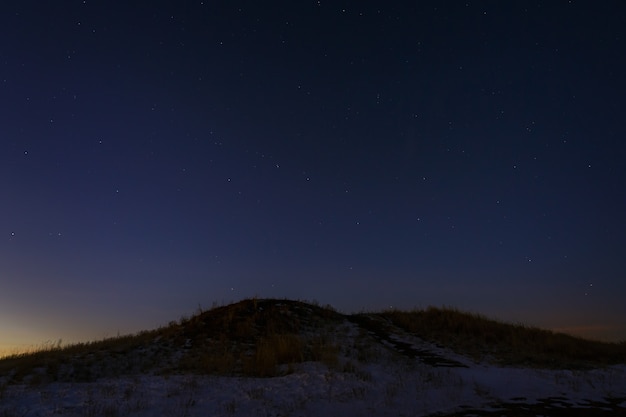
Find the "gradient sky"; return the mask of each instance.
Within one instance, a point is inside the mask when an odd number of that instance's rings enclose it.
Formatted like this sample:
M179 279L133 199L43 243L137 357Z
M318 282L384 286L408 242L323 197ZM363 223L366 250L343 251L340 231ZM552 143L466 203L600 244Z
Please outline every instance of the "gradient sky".
M66 343L153 328L202 308L251 296L315 300L343 311L448 305L506 320L618 340L626 339L626 101L626 5L616 1L469 2L199 1L85 1L19 1L4 5L0 27L0 349L18 349L61 339Z

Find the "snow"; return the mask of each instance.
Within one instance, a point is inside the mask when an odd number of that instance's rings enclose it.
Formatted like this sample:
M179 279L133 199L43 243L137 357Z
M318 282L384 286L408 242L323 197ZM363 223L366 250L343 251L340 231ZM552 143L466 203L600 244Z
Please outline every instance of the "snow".
M332 371L319 363L305 363L293 374L271 378L252 378L188 375L160 376L140 376L101 380L89 383L52 383L38 387L19 385L5 387L1 397L0 416L50 416L58 414L69 416L207 416L230 416L234 415L257 416L372 416L426 415L438 412L451 413L462 406L487 410L494 404L520 402L531 404L556 396L569 405L583 407L591 401L603 402L606 397L618 397L626 394L626 366L616 366L605 369L581 372L504 368L481 365L468 368L433 368L429 366L396 367L381 369L379 365L370 365L371 381L351 373Z
M97 379L93 382L57 382L19 385L3 383L0 374L0 416L138 416L299 416L403 416L448 415L464 412L475 416L477 411L512 409L517 406L572 407L626 411L626 364L588 370L557 370L505 367L475 362L470 359L404 334L395 334L393 339L409 344L415 349L426 349L458 364L458 366L435 366L410 357L398 355L388 341L372 347L371 360L359 361L350 356L350 348L343 348L339 366L332 366L317 362L306 362L294 365L292 373L268 378L184 374L162 375L156 373ZM359 330L355 324L346 322L340 335L336 336L346 347Z
M60 414L67 416L238 416L371 416L426 415L436 413L451 413L463 406L488 410L493 404L519 402L531 404L550 398L560 397L563 403L581 407L593 401L604 401L605 397L623 397L626 393L626 366L616 366L600 370L574 372L508 368L480 365L467 368L434 368L430 366L398 366L382 368L378 365L369 365L370 379L352 373L333 371L318 363L304 363L292 374L271 378L253 378L191 375L125 377L88 383L55 383L34 387L19 385L5 387L1 397L0 416L50 416Z

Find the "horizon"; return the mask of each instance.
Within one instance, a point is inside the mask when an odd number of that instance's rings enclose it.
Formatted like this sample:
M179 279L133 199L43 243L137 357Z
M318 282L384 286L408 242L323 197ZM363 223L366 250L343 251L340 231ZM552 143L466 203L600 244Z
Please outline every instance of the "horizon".
M361 2L357 4L277 1L274 8L258 2L156 1L149 4L15 2L0 17L3 39L1 93L0 188L3 194L0 222L0 344L24 347L57 340L92 339L149 329L191 312L195 306L254 296L319 300L343 311L442 305L544 328L567 329L594 337L626 338L626 192L626 127L622 121L626 102L624 46L626 3L542 2L507 3Z
M315 300L268 297L260 297L252 296L226 302L214 302L208 307L198 305L194 311L187 314L183 313L177 318L169 320L153 327L132 330L99 336L73 340L61 337L39 341L31 344L23 343L19 346L15 345L6 345L0 344L0 359L15 355L26 354L52 348L61 348L77 344L93 342L112 338L135 335L144 331L150 331L165 327L173 323L216 308L225 307L250 299L267 300L294 300L327 308L328 307L344 315L350 315L364 313L378 313L388 310L410 311L414 309L423 310L432 307L446 309L454 309L463 313L476 314L486 319L512 325L522 325L558 333L562 333L586 340L608 343L626 343L626 329L621 329L617 327L601 325L597 326L588 326L546 327L531 324L520 321L509 321L490 315L484 314L479 311L467 311L445 304L437 306L430 305L423 307L397 308L390 306L380 309L364 309L348 311L341 310L330 304Z

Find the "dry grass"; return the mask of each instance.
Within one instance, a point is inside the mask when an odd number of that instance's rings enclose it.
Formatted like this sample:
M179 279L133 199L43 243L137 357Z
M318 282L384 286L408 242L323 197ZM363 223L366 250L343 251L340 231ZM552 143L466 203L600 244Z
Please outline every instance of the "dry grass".
M28 352L16 354L0 359L0 376L9 376L11 382L27 382L34 386L40 383L66 379L80 380L90 380L92 371L90 368L99 361L113 357L124 357L142 347L154 339L158 331L151 331L136 334L116 337L85 343L79 343L63 346L59 343L54 345L45 345ZM124 366L124 361L117 361L117 366ZM135 361L135 364L140 365L143 361ZM127 366L133 370L135 366Z
M155 330L88 343L46 346L31 352L13 355L0 360L0 377L7 376L11 383L29 383L33 385L56 380L79 381L90 381L98 378L144 372L170 373L187 372L205 374L271 376L286 372L283 364L292 370L292 365L307 360L316 360L318 356L329 362L331 348L326 349L319 337L302 337L303 333L311 333L340 318L340 314L331 309L297 301L248 299L228 306L219 306L207 311L200 310L191 317L185 317L164 327Z
M305 335L341 318L340 314L330 309L295 301L285 300L264 300L250 299L228 306L216 308L193 317L184 323L182 332L176 336L179 342L190 347L180 363L180 370L205 373L238 374L267 377L286 372L282 365L288 365L287 370L292 369L292 365L308 360L315 360L315 344L319 343L318 338Z
M177 373L239 375L269 377L290 372L302 361L318 361L335 370L352 369L344 363L351 358L359 363L375 361L378 356L378 343L363 329L344 345L337 344L340 325L348 318L354 323L359 323L361 315L345 316L328 307L296 301L247 299L231 305L216 307L179 320L159 329L87 343L63 346L59 343L42 347L37 350L0 359L0 384L25 383L36 385L52 381L92 381L99 378L146 373L172 374ZM460 353L477 358L491 358L502 364L555 368L569 368L626 363L626 343L617 344L593 342L526 326L508 324L447 308L429 308L425 310L403 311L390 311L374 314L419 337L454 349Z
M288 333L286 334L273 334L262 339L257 344L255 353L248 359L243 370L245 375L264 376L272 376L276 375L278 365L301 363L305 358L304 343L298 335Z
M458 352L478 359L491 358L502 364L552 368L582 368L596 366L602 366L619 363L626 363L626 343L609 343L592 341L578 338L568 335L522 325L515 325L489 319L481 315L462 312L452 308L440 308L430 307L424 310L402 311L391 310L381 313L381 316L390 320L397 326L422 338L453 349Z

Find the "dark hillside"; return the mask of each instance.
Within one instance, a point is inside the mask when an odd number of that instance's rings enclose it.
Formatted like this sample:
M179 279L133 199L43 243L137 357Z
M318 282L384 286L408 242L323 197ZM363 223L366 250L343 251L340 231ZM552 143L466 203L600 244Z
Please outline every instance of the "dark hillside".
M345 317L328 307L321 307L298 301L247 299L230 305L213 308L158 329L99 341L45 349L32 353L17 355L0 360L0 376L14 382L89 381L100 378L141 373L177 373L181 372L263 376L275 375L280 366L311 360L321 360L331 352L337 351L329 335Z
M559 369L590 368L626 362L626 344L594 342L531 327L504 323L452 309L429 308L422 310L343 315L333 309L299 301L270 299L247 299L230 305L213 308L154 330L98 341L45 349L0 360L0 383L26 382L32 384L54 381L90 381L105 377L142 374L171 374L184 373L252 376L275 376L293 372L296 365L303 362L320 362L335 369L355 369L355 363L367 364L385 352L400 360L407 360L435 367L463 367L471 360L517 366ZM453 351L459 356L453 360L447 352Z
M404 311L392 310L379 314L399 327L418 337L453 349L457 352L471 356L477 360L489 359L498 363L507 365L570 369L575 368L587 368L622 363L626 363L626 343L608 343L588 340L546 330L520 325L510 324L490 319L480 315L462 312L452 308L440 308L430 307L425 310Z

